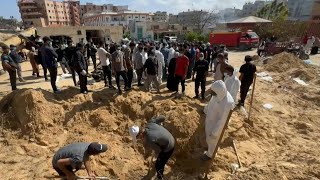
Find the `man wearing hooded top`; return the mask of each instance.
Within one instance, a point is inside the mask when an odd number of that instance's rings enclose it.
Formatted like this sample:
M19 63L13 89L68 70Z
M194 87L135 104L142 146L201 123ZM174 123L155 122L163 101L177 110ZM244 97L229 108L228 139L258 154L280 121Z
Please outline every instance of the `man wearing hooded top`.
M228 92L230 93L236 103L237 97L237 95L239 91L241 83L237 76L238 71L233 68L232 66L228 65L225 69L225 74L224 76L226 77L225 82L226 87Z
M196 96L194 97L195 99L199 98L199 87L201 84L201 98L203 99L205 98L205 94L206 78L208 74L209 66L209 65L208 61L204 60L204 54L202 53L200 53L200 56L199 61L196 62L194 67L193 72L192 80L195 81L195 92ZM196 78L194 77L195 75L196 73Z
M206 107L204 112L206 113L205 126L206 141L208 145L208 149L203 155L201 158L202 160L207 161L211 159L213 155L218 142L225 124L228 118L230 112L234 107L235 104L233 99L229 92L227 90L225 84L222 80L218 80L213 83L210 89L217 95L213 96Z
M91 168L89 160L89 157L92 156L98 155L101 153L106 152L108 148L107 145L98 143L97 142L89 143L79 142L81 143L76 143L70 144L59 149L55 154L52 160L52 163L53 167L59 175L59 176L64 177L68 180L72 180L76 179L75 171L76 172L82 167L83 163L85 167L88 174L90 178L95 178L95 176L94 172Z
M175 147L175 140L171 133L161 125L165 120L165 116L159 116L155 118L152 118L146 125L144 129L140 131L138 126L133 126L129 128L129 133L130 135L133 139L133 143L135 144L137 140L137 138L143 141L144 146L146 151L144 155L146 159L151 155L152 149L158 155L155 167L157 174L157 179L163 179L164 168L169 159L172 155Z

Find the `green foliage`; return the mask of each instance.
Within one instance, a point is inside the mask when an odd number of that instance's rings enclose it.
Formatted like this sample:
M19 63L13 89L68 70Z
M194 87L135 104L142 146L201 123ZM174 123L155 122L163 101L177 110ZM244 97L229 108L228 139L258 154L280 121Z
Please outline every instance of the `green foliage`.
M123 38L127 38L130 39L130 32L128 31L123 34Z
M276 0L274 0L271 4L267 4L256 13L256 16L262 18L274 21L279 20L285 20L288 18L289 12L288 8L287 7L283 2L278 4Z
M309 25L305 22L294 22L277 19L271 23L267 23L257 24L252 30L257 33L259 37L266 38L274 36L278 38L279 41L288 41L294 38L300 37L304 36L303 35L306 31Z
M187 32L185 35L185 39L188 41L192 42L193 41L197 41L208 42L209 38L209 35L204 35L197 32Z

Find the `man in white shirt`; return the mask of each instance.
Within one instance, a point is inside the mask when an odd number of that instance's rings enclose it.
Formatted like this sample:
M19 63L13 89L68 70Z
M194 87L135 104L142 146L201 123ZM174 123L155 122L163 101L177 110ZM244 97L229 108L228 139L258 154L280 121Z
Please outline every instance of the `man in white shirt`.
M97 51L99 58L103 71L104 77L105 87L109 86L109 88L115 88L112 85L112 75L111 71L110 62L109 58L111 57L110 53L107 52L104 48L104 42L102 41L100 42L99 43L99 49ZM107 86L107 77L108 79L109 84Z
M156 46L155 55L156 61L157 59L158 67L158 71L157 75L159 84L162 84L163 70L163 69L165 66L164 57L162 53L161 53L159 49L161 48L158 46Z
M175 50L173 46L174 45L170 45L168 58L167 62L168 60L168 66L170 63L170 61L173 57L174 59Z

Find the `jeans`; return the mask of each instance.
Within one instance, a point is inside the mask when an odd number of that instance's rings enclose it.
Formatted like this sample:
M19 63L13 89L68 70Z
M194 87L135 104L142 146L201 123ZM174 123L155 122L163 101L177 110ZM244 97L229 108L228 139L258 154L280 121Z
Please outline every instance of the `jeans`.
M8 69L10 70L7 70L9 74L11 86L12 88L12 90L16 90L17 89L16 85L17 73L15 69L14 70Z
M159 179L163 179L163 176L164 168L169 159L173 153L174 149L173 147L173 149L167 152L165 152L161 151L158 156L156 162L155 166L157 173L157 178Z
M133 69L129 70L128 70L127 74L128 82L128 88L132 88L133 73Z
M179 87L179 83L181 83L182 89L182 93L186 92L185 91L185 79L182 78L184 77L178 76L176 74L176 79L175 77L176 81L176 88L177 86L176 91L178 92L179 90L178 85Z
M243 105L247 96L247 94L252 83L252 81L243 81L241 82L240 91L240 103Z
M116 79L117 87L119 91L120 92L121 92L120 85L120 77L121 75L124 81L125 87L125 90L128 86L127 85L128 79L127 81L127 76L126 71L119 71L121 72L116 72Z
M206 79L204 78L196 78L195 81L195 93L198 98L199 94L199 87L201 84L201 97L204 98L206 83Z
M193 69L195 65L195 61L191 60L188 68L187 78L190 79L191 78Z
M57 68L53 67L52 68L48 68L48 69L50 73L50 79L52 88L54 92L58 90L56 85L57 75Z
M159 84L158 80L156 75L151 75L147 74L147 77L145 85L146 87L146 89L149 93L151 89L151 87L150 89L151 83L155 84L156 88L158 92L160 91Z
M111 70L110 65L108 66L102 66L104 77L104 82L106 86L107 84L107 78L109 82L109 87L113 86L112 85L112 74Z
M82 71L77 71L78 76L79 74L80 87L80 91L81 93L85 91L88 91L87 86L87 76L86 75L82 75L81 72Z

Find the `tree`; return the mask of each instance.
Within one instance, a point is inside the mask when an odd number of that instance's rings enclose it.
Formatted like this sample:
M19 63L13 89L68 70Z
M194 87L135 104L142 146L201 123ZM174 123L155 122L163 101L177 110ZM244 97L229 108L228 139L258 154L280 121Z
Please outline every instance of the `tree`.
M285 20L288 18L289 12L288 8L287 7L283 2L279 3L278 4L277 0L274 0L271 4L267 4L256 13L256 16L262 18L274 21L279 20Z
M187 17L188 21L186 22L182 22L183 27L188 26L194 27L194 31L195 31L201 34L203 33L205 28L211 26L215 24L218 18L214 10L209 11L205 11L201 10L200 11L196 11L186 12L181 16L183 16Z

